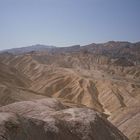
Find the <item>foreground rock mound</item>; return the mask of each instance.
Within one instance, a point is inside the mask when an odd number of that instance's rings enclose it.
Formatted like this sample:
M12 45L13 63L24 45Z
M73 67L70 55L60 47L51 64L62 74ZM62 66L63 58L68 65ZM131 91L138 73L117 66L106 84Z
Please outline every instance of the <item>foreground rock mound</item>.
M64 139L71 140L127 140L127 138L116 128L111 124L97 112L87 108L68 108L56 100L55 99L47 98L48 99L44 99L33 101L25 101L11 104L0 108L0 140L56 140L66 140Z

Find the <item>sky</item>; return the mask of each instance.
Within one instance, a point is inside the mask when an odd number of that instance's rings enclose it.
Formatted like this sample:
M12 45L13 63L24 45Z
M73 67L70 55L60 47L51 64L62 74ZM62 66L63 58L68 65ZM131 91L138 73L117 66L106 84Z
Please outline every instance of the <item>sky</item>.
M114 40L115 41L123 41L136 42L140 41L140 0L0 0L0 50L9 48L13 48L33 45L38 44L52 45L61 47L65 46L78 45L76 44L83 45L93 43L100 43Z

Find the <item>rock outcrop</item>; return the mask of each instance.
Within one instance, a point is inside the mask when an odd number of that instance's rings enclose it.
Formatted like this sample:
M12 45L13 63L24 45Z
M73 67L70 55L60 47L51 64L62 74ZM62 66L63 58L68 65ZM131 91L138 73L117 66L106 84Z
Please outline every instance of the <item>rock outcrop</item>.
M63 140L65 139L70 140L124 140L128 140L125 136L97 112L93 110L86 108L68 108L66 107L58 101L54 99L49 98L47 99L38 100L32 101L27 101L16 103L1 107L0 110L0 140L20 140L18 139L27 140Z

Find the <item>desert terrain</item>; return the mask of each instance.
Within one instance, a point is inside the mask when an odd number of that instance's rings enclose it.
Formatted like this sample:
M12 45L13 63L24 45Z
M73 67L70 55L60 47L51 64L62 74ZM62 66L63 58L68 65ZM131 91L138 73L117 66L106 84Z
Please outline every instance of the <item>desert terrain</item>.
M105 43L95 44L95 43L83 46L78 45L67 47L58 47L41 45L37 45L24 48L14 49L2 51L0 53L0 140L66 140L129 140L140 140L140 43L120 42L110 41Z

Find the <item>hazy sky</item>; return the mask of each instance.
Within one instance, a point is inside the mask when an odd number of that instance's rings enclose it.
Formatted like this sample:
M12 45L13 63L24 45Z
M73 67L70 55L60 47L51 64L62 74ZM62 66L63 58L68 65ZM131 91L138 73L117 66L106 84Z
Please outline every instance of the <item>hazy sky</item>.
M111 40L121 40L135 42L140 41L140 0L0 0L0 49L3 49L17 47L21 47L36 44L41 44L61 46L67 46L75 44L87 44L95 42L105 42Z

